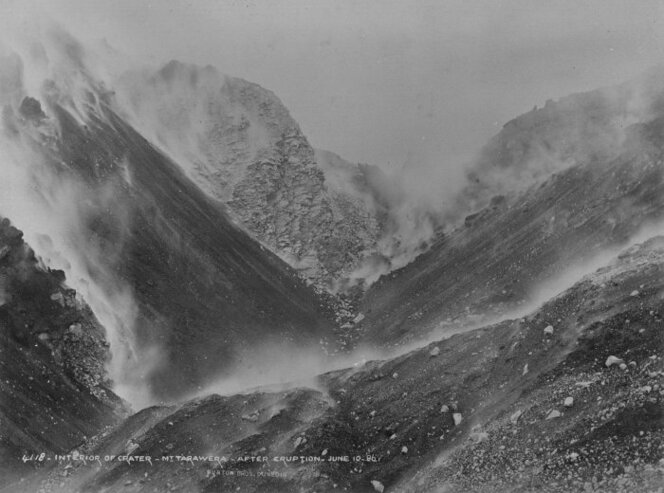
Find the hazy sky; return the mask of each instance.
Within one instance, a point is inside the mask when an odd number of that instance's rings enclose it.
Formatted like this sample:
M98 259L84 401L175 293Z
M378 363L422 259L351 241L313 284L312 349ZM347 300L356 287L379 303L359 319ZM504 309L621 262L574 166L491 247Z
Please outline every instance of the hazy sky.
M621 82L664 60L664 3L660 1L548 1L542 1L276 0L255 1L211 0L0 0L0 25L29 26L36 12L48 13L82 40L106 38L111 45L154 64L173 59L217 66L223 73L246 78L274 91L288 107L314 146L332 150L351 160L397 167L405 163L444 167L455 163L477 148L511 118L550 98Z

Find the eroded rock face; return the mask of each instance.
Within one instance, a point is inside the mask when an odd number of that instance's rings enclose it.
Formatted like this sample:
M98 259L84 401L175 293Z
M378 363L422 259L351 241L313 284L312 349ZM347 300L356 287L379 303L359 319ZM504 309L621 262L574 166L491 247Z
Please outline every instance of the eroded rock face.
M88 437L115 423L128 412L128 408L112 391L105 365L110 356L104 330L85 303L78 298L74 290L67 288L62 272L42 269L30 248L24 243L21 232L3 218L0 227L0 488L29 472L36 462L22 462L22 455L43 451L63 453L77 446Z
M223 76L210 67L203 68L172 62L153 75L129 75L124 80L124 93L129 95L122 103L133 110L135 123L185 166L187 174L210 196L224 203L234 218L268 248L299 270L302 276L321 285L328 284L353 270L361 259L373 249L380 234L379 207L369 190L361 188L362 168L344 161L330 153L317 153L282 103L273 93L245 80Z

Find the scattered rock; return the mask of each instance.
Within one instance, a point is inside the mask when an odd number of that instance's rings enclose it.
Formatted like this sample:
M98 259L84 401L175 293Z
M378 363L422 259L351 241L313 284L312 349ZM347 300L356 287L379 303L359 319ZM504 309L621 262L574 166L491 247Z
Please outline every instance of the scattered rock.
M434 357L439 355L440 353L440 349L437 347L435 347L429 352L430 356Z
M570 397L566 397L564 401L564 406L568 408L573 406L574 402L574 401L573 397L569 396Z
M376 492L381 493L383 493L385 488L384 489L384 485L381 482L376 480L372 480L371 483L371 484Z
M402 454L404 454L408 453L408 447L406 446L402 446L401 451Z
M617 364L618 366L622 363L624 363L622 359L612 355L607 358L605 365L607 368Z
M631 297L636 297L640 295L638 294L640 294L638 290L633 290L630 294Z
M254 422L258 421L259 416L259 412L257 411L253 411L252 413L248 414L242 414L241 419L245 421Z
M528 372L529 370L527 362L524 366L522 373L522 375L526 375Z
M139 448L139 444L130 439L127 443L126 446L126 454L130 456L133 452Z
M47 118L46 114L43 111L40 102L36 99L32 97L28 96L23 99L19 108L19 112L27 119L37 122Z
M561 417L561 413L558 411L554 409L555 410L550 410L546 417L546 421L547 420L553 419Z
M554 329L552 325L548 325L544 330L544 333L547 335L551 335L554 333Z
M449 406L445 405L444 404L441 408L440 412L442 413L446 413L450 412L450 410Z
M307 442L306 438L302 437L298 437L295 441L294 445L295 445L296 448L303 444L307 443Z
M454 425L456 426L460 425L463 420L462 414L460 413L453 413L453 417Z
M63 308L65 305L65 300L63 294L59 292L52 294L50 297L51 300L56 302L62 306Z
M83 335L83 331L82 327L80 323L78 323L70 325L68 330L69 332L70 333L76 337L80 337Z
M516 410L510 417L510 421L512 424L516 424L522 415L524 413L520 410Z
M11 250L10 246L4 245L0 247L0 260L2 260Z

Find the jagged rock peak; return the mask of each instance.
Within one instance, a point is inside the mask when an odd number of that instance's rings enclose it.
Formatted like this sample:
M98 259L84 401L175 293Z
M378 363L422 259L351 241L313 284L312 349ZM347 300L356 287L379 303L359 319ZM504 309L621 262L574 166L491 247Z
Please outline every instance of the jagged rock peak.
M362 258L374 248L380 232L377 204L365 187L358 186L363 169L339 159L334 164L336 173L331 181L329 155L317 154L288 110L274 93L246 80L221 75L214 67L199 67L172 61L156 72L135 72L127 74L121 82L120 104L127 109L134 124L172 156L207 194L225 204L231 216L267 247L301 272L302 276L320 285L328 285L355 269ZM347 181L339 184L340 177Z

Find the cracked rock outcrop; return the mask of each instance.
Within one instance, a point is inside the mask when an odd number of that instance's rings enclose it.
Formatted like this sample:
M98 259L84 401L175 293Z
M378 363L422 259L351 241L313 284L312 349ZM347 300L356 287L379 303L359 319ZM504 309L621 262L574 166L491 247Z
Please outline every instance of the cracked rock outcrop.
M154 141L186 167L185 172L210 196L224 203L231 216L267 247L300 271L301 275L321 286L329 286L355 269L363 258L373 252L381 232L381 205L368 185L364 168L347 162L335 155L314 149L280 100L272 92L245 80L223 76L211 67L201 68L173 61L154 74L129 74L124 79L120 99L133 113L133 119Z

